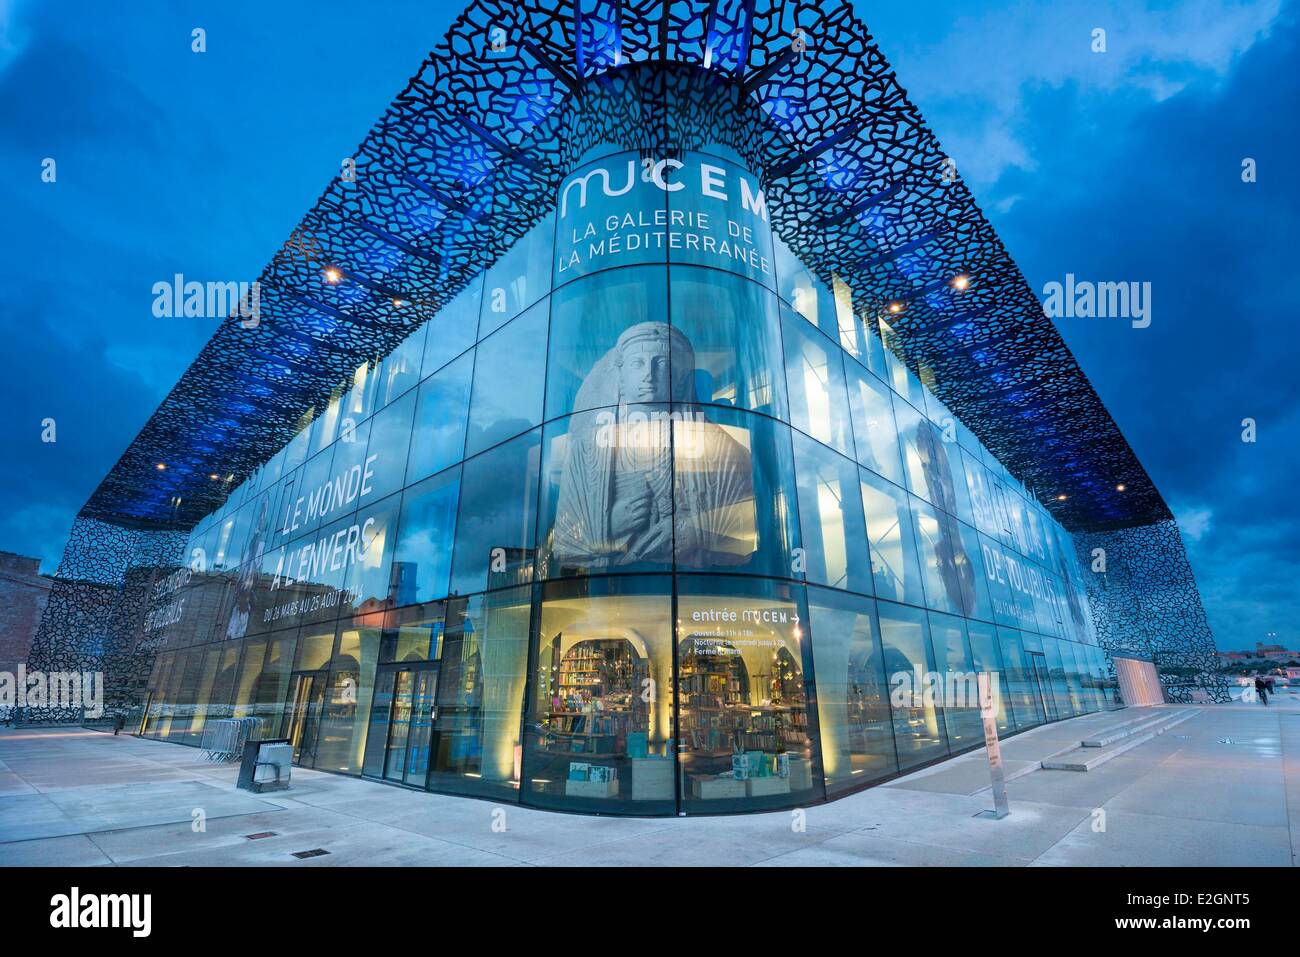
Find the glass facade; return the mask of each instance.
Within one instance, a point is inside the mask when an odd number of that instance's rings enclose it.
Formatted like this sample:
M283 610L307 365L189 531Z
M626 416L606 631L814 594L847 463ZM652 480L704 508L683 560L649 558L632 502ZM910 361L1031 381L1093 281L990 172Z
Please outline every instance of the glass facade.
M573 811L637 814L729 812L797 806L840 795L983 743L972 687L976 671L998 675L997 723L1004 734L1107 707L1112 699L1069 537L909 369L884 321L855 311L855 293L837 277L815 277L771 230L758 181L729 149L719 147L648 167L639 153L591 150L560 188L554 212L384 359L362 366L294 438L190 533L190 568L158 588L147 630L160 641L143 734L196 745L213 718L258 717L262 736L289 738L300 765L442 791Z

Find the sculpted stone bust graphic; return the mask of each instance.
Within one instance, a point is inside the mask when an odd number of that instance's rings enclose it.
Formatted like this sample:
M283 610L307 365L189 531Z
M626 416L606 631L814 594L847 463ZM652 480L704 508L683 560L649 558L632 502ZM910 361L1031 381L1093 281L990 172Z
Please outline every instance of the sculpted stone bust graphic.
M630 326L593 366L577 392L575 408L593 410L575 414L571 420L551 543L551 558L560 566L596 568L648 562L668 564L674 560L674 512L677 563L692 566L737 565L746 562L756 547L756 528L750 452L716 423L710 422L696 411L680 413L668 423L668 401L694 401L695 357L693 347L682 333L665 322L651 321ZM673 449L677 459L674 483Z

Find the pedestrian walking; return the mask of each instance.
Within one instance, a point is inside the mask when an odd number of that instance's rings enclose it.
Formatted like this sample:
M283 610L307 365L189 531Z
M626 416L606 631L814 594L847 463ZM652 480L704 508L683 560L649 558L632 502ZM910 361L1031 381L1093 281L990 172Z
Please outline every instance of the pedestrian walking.
M1268 688L1262 677L1256 676L1254 680L1254 685L1257 696L1261 703L1267 706L1268 702Z

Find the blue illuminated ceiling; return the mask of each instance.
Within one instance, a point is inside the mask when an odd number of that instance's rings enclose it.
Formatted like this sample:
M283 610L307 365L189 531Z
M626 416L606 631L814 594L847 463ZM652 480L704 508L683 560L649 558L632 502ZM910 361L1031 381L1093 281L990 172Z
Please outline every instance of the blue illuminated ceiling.
M860 317L887 316L907 364L1068 529L1098 532L1170 519L1168 508L996 235L862 24L845 3L631 1L626 3L475 3L465 12L357 149L355 181L336 177L260 275L260 317L255 326L233 317L219 329L86 504L81 515L139 527L186 528L220 504L231 487L278 450L361 362L384 355L546 214L576 149L574 121L591 123L593 105L611 85L684 70L716 84L717 103L758 117L751 147L778 233L826 280L834 273L854 291L853 308ZM959 274L971 280L963 291L952 284Z

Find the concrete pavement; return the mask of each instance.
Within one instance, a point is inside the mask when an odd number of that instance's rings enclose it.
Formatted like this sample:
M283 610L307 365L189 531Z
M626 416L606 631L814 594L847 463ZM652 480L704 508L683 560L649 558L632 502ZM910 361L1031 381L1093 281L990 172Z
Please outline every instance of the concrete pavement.
M569 815L410 790L295 768L291 791L257 795L234 789L236 767L204 763L197 749L91 731L0 729L0 865L322 866L371 865L758 865L1141 866L1294 865L1300 845L1300 706L1284 695L1275 705L1239 704L1200 707L1188 720L1087 772L1041 770L1041 759L1133 720L1133 710L1076 718L1013 737L1004 743L1012 816L998 822L973 816L991 804L983 749L798 815L789 811L740 816L640 819ZM319 849L329 853L302 859L293 854Z

